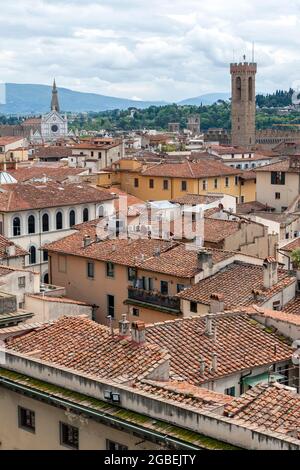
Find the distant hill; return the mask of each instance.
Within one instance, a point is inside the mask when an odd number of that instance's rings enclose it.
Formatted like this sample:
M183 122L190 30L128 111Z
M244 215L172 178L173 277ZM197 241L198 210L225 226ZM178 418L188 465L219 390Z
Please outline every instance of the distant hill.
M152 105L159 106L166 104L165 102L138 101L127 99L112 97L91 93L85 93L74 91L64 88L59 88L59 97L61 110L67 112L85 112L92 111L97 112L115 109L123 110L132 107L143 109ZM9 83L5 85L6 91L6 104L0 104L0 113L5 114L17 114L21 115L34 114L42 114L49 111L51 99L51 87L46 85L26 84L17 84Z
M197 106L206 105L211 105L215 103L219 100L223 100L225 101L229 100L229 99L231 95L228 93L208 93L210 94L205 94L197 97L186 99L177 103L180 105L193 105Z

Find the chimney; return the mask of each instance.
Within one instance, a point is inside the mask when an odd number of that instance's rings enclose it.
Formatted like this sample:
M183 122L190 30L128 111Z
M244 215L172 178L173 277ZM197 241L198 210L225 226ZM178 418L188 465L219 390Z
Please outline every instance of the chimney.
M214 336L213 331L213 321L214 315L208 314L206 317L206 321L205 334L208 338L212 338Z
M83 248L85 248L89 246L92 242L92 238L90 236L86 235L85 235L83 239Z
M217 371L218 363L218 358L217 353L213 353L212 356L212 371L215 371L213 372Z
M146 339L146 336L145 323L140 321L136 321L131 323L131 329L132 341L138 344L142 344L145 343Z
M273 257L269 257L264 260L263 265L263 284L265 289L271 289L278 281L278 262Z
M6 247L6 255L9 257L14 257L16 254L16 246L13 244L11 244Z
M198 251L197 256L198 266L199 270L202 270L211 269L213 265L212 258L212 253L204 249Z
M204 375L205 372L206 364L203 358L204 357L200 357L200 375Z
M212 314L217 313L224 312L224 295L222 294L216 293L212 293L210 297L210 307L209 312Z
M127 319L127 315L125 314L122 315L122 320L119 321L119 336L124 338L129 336L130 332L130 323Z

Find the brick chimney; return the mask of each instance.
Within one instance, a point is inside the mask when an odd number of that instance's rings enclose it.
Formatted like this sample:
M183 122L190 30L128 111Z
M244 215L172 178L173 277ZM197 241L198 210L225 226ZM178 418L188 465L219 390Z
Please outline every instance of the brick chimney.
M265 289L269 289L273 287L278 281L278 262L273 257L269 257L264 260L263 265L263 284Z
M199 250L197 254L198 268L200 270L204 270L211 269L213 265L212 257L212 253L204 249L200 250Z
M224 306L225 308L224 299L224 295L222 294L216 293L212 293L210 297L210 307L209 312L212 314L217 313L224 312Z
M125 314L122 315L122 320L119 321L119 336L125 338L129 336L130 334L130 323L127 319L127 315Z
M138 344L142 344L145 343L146 339L146 336L145 323L140 321L136 321L131 323L131 331L132 341Z

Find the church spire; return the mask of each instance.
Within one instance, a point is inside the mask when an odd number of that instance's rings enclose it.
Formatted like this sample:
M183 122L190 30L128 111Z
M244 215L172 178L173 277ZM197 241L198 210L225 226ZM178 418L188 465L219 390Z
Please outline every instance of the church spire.
M60 109L58 97L58 91L56 86L56 82L55 79L54 79L52 91L52 95L51 108L52 111L57 111L59 114L60 110Z

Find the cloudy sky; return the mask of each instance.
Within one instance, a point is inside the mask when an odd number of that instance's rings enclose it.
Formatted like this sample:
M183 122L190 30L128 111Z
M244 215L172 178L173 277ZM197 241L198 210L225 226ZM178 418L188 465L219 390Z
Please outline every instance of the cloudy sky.
M0 78L2 82L33 83L49 84L55 75L58 85L81 91L89 91L114 96L152 100L177 100L217 91L229 91L228 63L234 58L239 61L244 53L251 59L252 41L255 41L256 59L259 65L258 91L272 91L278 88L287 88L300 78L300 0L185 0L0 0Z

